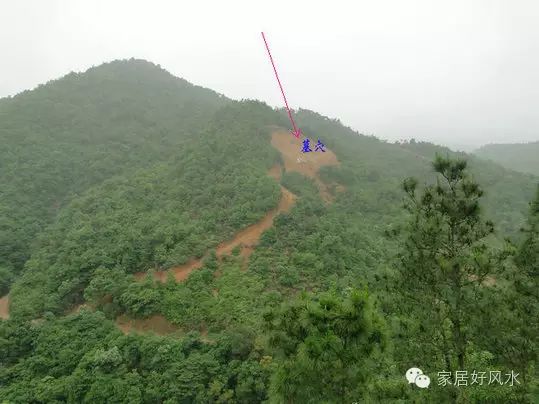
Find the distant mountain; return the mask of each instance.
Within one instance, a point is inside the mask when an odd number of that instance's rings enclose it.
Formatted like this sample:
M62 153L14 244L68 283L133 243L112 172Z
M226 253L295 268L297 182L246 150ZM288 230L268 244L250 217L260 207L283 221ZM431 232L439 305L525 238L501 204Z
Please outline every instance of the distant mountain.
M507 168L517 171L539 175L539 141L535 142L508 144L491 144L485 145L473 151L474 154L484 159L491 160Z

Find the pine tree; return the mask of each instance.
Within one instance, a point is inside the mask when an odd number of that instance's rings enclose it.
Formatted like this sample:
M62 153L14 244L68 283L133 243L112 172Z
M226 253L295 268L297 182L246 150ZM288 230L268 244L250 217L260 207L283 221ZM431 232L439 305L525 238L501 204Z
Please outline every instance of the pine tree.
M527 366L537 363L539 340L539 325L537 318L539 311L539 285L538 281L539 271L539 187L538 185L535 198L530 205L530 211L526 226L523 230L525 234L525 238L519 247L514 260L517 267L517 273L514 284L516 293L513 300L515 327L518 331L516 335L516 341L512 341L513 348L521 348L512 350L512 358L517 357L520 363L516 364L524 373L526 378ZM514 355L516 350L519 355Z
M519 249L518 253L515 260L518 266L524 271L526 275L536 280L539 275L539 187L538 185L534 201L533 200L530 205L530 211L526 227L523 230L525 234L525 238ZM535 292L537 298L537 288L535 288L529 292Z
M496 275L501 269L503 256L489 246L488 237L494 231L492 222L482 219L479 201L483 193L479 185L466 173L466 161L438 156L432 164L438 177L435 185L427 185L419 196L417 180L410 178L404 181L403 187L407 195L406 208L411 214L400 258L399 289L403 298L403 310L411 314L417 322L413 343L418 346L419 363L442 364L449 371L466 369L468 347L477 333L476 327L481 316L477 302L486 298L485 289L495 283Z
M279 310L267 314L265 318L267 330L270 334L270 344L275 350L276 368L272 376L270 390L270 402L279 403L318 403L322 402L345 403L356 401L366 392L369 381L376 373L375 364L386 347L386 337L384 321L376 313L367 294L356 290L350 290L343 296L334 292L315 296L305 296Z

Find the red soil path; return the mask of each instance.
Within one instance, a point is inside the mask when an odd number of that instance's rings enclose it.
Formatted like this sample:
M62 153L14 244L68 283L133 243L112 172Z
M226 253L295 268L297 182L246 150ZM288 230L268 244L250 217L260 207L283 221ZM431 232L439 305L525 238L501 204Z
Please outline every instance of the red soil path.
M121 331L125 334L127 334L132 331L143 333L152 332L158 335L167 335L179 331L179 328L171 323L162 315L154 315L150 317L142 319L132 319L124 315L123 315L116 318L116 324Z
M9 295L6 295L1 298L0 299L0 319L8 319L9 317Z

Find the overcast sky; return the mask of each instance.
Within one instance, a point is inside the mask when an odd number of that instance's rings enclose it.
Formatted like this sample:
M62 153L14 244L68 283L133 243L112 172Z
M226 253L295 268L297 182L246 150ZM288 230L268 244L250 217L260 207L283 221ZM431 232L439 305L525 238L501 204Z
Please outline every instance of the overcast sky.
M260 99L273 106L283 106L282 99L259 32L265 32L291 107L307 108L338 119L361 132L392 140L412 137L452 146L539 140L539 2L534 0L368 1L274 1L199 0L183 1L36 1L3 1L0 7L0 97L12 95L72 71L80 71L113 59L134 57L147 59L196 84L208 87L235 99L248 98Z

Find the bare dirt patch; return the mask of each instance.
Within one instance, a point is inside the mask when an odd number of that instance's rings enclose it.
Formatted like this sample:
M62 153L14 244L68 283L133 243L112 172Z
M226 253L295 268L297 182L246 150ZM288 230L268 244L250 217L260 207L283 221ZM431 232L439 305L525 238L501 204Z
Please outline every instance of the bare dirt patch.
M495 283L497 282L495 278L492 276L485 276L481 281L481 285L488 287L492 287L497 284ZM471 281L477 282L479 279L480 278L476 275L472 274L468 276L468 279Z
M201 267L202 265L202 259L193 259L185 264L173 267L168 270L164 271L154 271L154 279L158 281L163 283L167 281L169 271L173 276L176 281L180 282L186 279L192 271ZM137 281L141 281L146 278L149 272L139 272L133 275Z
M281 177L282 171L281 165L277 164L276 164L269 170L268 175L273 178L277 181L280 181Z
M295 171L313 179L319 188L322 199L326 202L330 202L334 199L328 188L328 187L320 178L318 174L319 169L324 166L335 166L340 164L335 154L326 147L324 152L314 151L315 144L311 138L311 148L314 152L303 153L302 149L304 137L297 139L288 132L282 131L273 132L271 143L282 155L286 171L289 172Z
M9 317L9 295L6 295L1 298L0 299L0 319L8 319Z
M145 333L152 332L158 335L166 335L174 333L180 330L179 328L171 323L162 315L154 315L150 317L142 319L133 319L123 315L116 318L116 324L121 331L125 334L132 332Z

